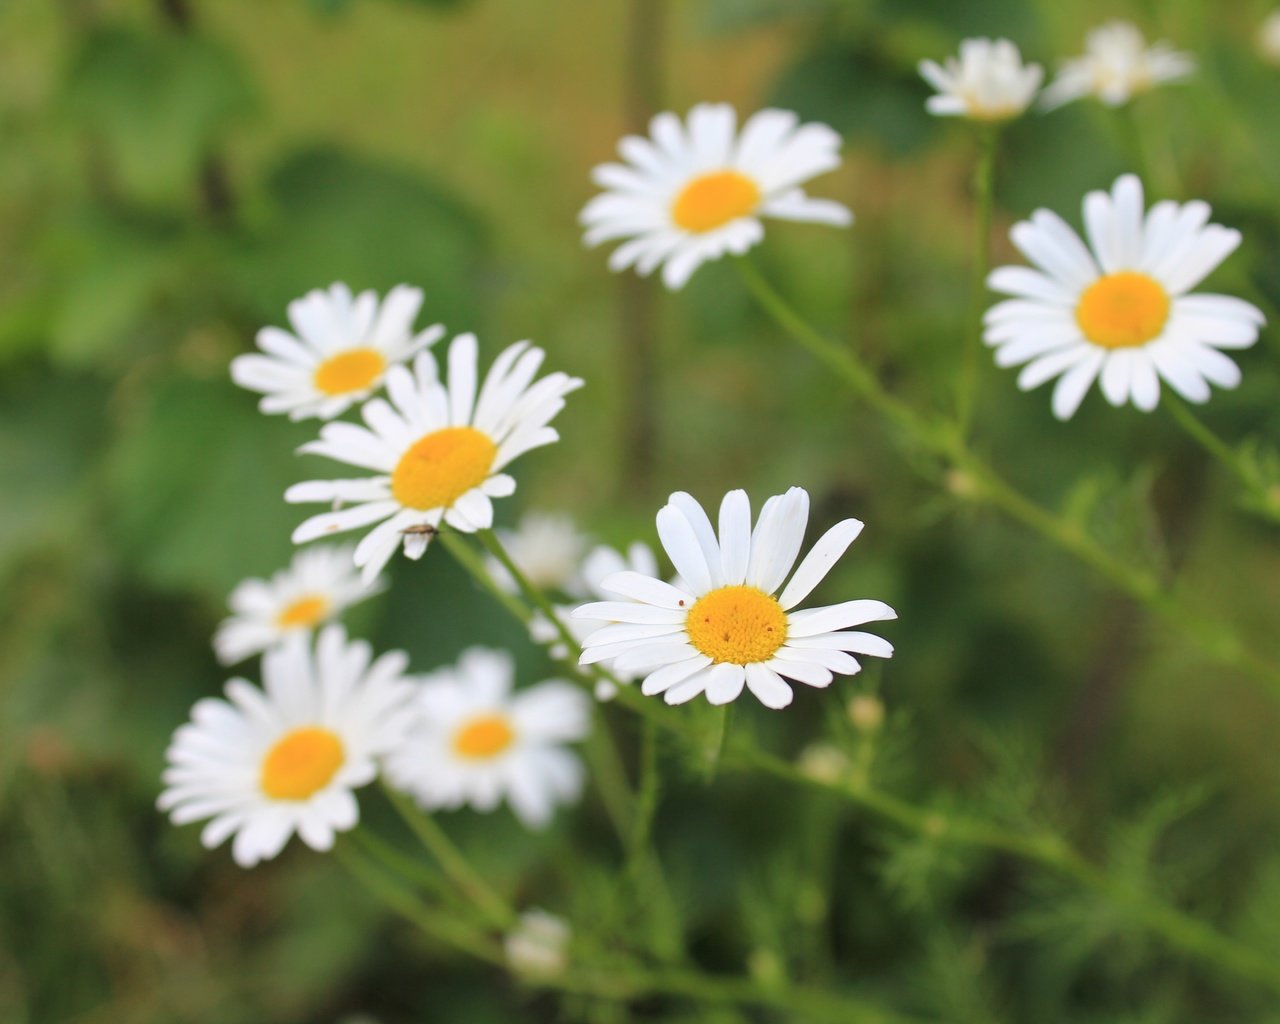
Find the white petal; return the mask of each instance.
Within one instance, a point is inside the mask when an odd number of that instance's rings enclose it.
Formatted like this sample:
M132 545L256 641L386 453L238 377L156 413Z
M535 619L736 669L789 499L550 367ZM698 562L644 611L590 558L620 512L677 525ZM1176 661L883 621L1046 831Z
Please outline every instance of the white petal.
M746 666L746 685L764 706L775 710L785 708L793 701L793 690L777 673L762 664L754 663Z
M708 702L714 705L723 705L735 700L742 692L745 682L745 671L743 666L721 662L710 670L706 687Z
M719 518L719 532L720 554L724 585L741 585L745 580L751 549L751 514L749 498L744 490L736 489L727 493L721 503Z
M825 633L873 621L896 619L897 613L885 603L877 600L861 599L824 607L793 612L788 615L788 637L802 637Z
M809 495L802 487L792 487L785 494L767 501L761 511L751 542L751 555L746 582L768 594L774 594L792 569L803 541L809 510Z
M1074 414L1097 375L1104 358L1103 351L1092 352L1061 376L1055 388L1052 399L1052 411L1056 418L1066 421Z
M599 584L601 589L610 593L642 603L670 609L688 609L694 602L690 595L660 580L654 579L632 571L623 571L606 576Z
M656 522L660 540L676 570L694 594L703 594L714 588L706 556L693 526L682 510L670 504L665 506L658 512Z
M789 610L804 600L825 577L863 528L863 523L855 519L846 519L832 527L819 539L802 562L780 596L779 603L784 610Z

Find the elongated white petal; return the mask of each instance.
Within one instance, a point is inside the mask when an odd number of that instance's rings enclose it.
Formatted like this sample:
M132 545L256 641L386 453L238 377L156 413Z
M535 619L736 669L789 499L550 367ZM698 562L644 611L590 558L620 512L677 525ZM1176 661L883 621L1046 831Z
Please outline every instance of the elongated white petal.
M864 523L855 519L847 519L830 528L819 540L804 559L779 597L779 602L784 610L789 610L804 600L823 579L860 533Z

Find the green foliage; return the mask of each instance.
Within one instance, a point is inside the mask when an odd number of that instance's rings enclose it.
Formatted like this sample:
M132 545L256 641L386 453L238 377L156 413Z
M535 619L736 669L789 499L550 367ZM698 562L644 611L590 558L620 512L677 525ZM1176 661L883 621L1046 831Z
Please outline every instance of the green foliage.
M772 100L775 105L798 112L802 118L827 122L845 135L864 143L871 143L893 157L905 157L919 151L930 137L934 124L922 106L928 91L912 68L905 68L885 57L882 50L858 42L822 41L785 71L776 85Z
M261 442L261 420L250 398L219 381L176 381L159 388L123 431L109 464L107 480L119 512L110 523L125 559L156 586L171 589L193 586L213 599L229 590L250 565L262 573L288 560L288 533L303 518L300 510L281 501L284 489L298 478L301 467L287 442L264 447ZM311 433L301 426L287 431L282 424L276 432L282 442L291 434L296 444Z
M242 62L234 51L204 36L177 32L139 31L122 27L110 27L91 33L81 42L66 83L66 100L71 112L103 147L111 174L126 193L143 200L175 202L189 194L203 164L227 129L254 108L254 94Z
M267 322L273 322L286 301L312 288L336 280L346 280L354 289L374 285L384 290L401 281L426 281L428 297L426 314L458 327L475 324L480 307L476 299L476 283L484 271L485 232L476 217L446 189L425 174L409 174L328 146L292 154L265 182L270 208L269 220L258 234L233 251L230 267L250 309Z

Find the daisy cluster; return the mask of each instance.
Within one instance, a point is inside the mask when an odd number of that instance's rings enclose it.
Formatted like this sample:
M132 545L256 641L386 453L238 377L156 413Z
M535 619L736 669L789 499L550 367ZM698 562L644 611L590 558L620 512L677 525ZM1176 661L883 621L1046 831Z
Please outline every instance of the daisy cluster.
M1188 78L1197 69L1194 59L1163 41L1148 45L1140 29L1129 22L1113 21L1088 32L1083 55L1063 61L1056 78L1041 91L1045 71L1038 63L1024 63L1018 46L1007 39L974 38L962 41L958 57L948 57L941 66L933 60L920 61L920 74L937 93L927 101L927 109L933 114L989 122L1003 122L1020 116L1039 98L1041 108L1047 110L1090 96L1114 108L1159 85Z
M232 838L233 858L244 867L277 856L292 835L320 851L359 821L356 791L380 777L431 813L466 806L486 813L505 803L530 829L549 825L556 807L576 800L583 786L583 768L571 747L589 733L589 698L576 687L554 679L517 689L511 656L477 647L466 649L455 664L414 676L404 651L376 652L335 622L348 608L385 590L380 573L398 548L418 559L441 527L467 533L492 525L492 500L513 493L516 481L504 471L519 456L558 439L550 423L582 381L559 372L538 376L545 353L523 341L504 349L482 376L476 336L464 334L451 341L442 367L431 348L445 333L439 325L414 333L422 291L399 285L383 299L336 284L289 305L293 334L268 326L257 335L261 353L238 357L231 366L234 381L263 393L262 411L327 421L304 452L320 454L370 475L300 483L285 495L290 502L325 502L329 509L301 523L293 538L300 543L367 527L358 544L302 547L289 567L266 579L247 579L229 595L230 615L215 631L214 652L227 665L261 655L261 687L239 677L226 684L224 698L202 699L169 747L160 806L178 823L205 821L202 840L210 848ZM573 536L557 551L560 521L531 520L541 536L530 550L543 557L545 583L559 560L574 570L579 556ZM357 407L360 424L335 418Z
M585 787L584 770L571 746L587 737L592 708L581 686L560 679L517 687L516 660L506 651L471 646L454 664L415 676L403 651L376 652L335 622L347 609L385 590L380 575L397 553L420 560L440 531L485 535L491 586L538 605L529 633L606 700L628 683L672 706L697 699L721 706L748 694L767 709L784 709L796 699L796 686L821 688L894 651L889 641L860 627L897 618L889 604L867 596L803 608L862 531L859 519L841 518L805 549L811 497L799 486L765 499L755 515L745 490L728 491L713 517L691 493L676 491L656 514L656 535L671 570L639 539L620 549L596 544L562 513L527 513L514 529L493 531L495 503L515 493L514 463L560 437L552 423L584 381L559 370L542 373L546 353L524 340L504 348L482 371L479 340L465 332L444 345L445 327L414 328L425 293L401 284L382 297L335 284L288 305L289 330L266 326L257 336L258 351L235 358L230 375L259 395L262 412L324 421L302 452L338 463L341 475L303 481L287 489L286 502L322 506L292 533L297 545L359 531L353 545L304 547L288 569L238 585L213 644L226 665L260 655L262 686L233 678L221 698L203 699L172 741L160 804L178 823L204 821L203 842L211 847L233 837L232 854L244 866L277 855L292 834L319 850L359 820L355 791L380 777L432 813L466 806L486 813L505 803L527 827L543 827ZM1154 409L1165 386L1191 402L1206 402L1212 386L1235 387L1241 372L1226 352L1252 346L1264 321L1259 309L1234 296L1194 291L1242 241L1238 231L1212 223L1207 203L1160 200L1148 209L1141 180L1129 173L1083 200L1083 235L1045 208L1013 226L1011 241L1033 266L1000 266L987 281L1000 300L985 315L985 338L999 367L1021 366L1017 385L1025 390L1056 379L1051 405L1060 420L1072 416L1096 381L1110 404ZM610 268L660 273L668 288L682 288L702 264L761 244L767 218L845 227L854 219L846 205L806 192L810 179L839 167L840 138L834 130L780 110L763 110L741 121L727 104L699 104L684 117L666 111L652 119L648 136L628 135L618 145L621 160L595 168L602 190L580 213L587 246L616 241ZM1041 94L1043 73L1006 40L965 40L956 59L921 63L933 113L995 123L1018 116L1037 100L1048 108L1089 94L1112 106L1193 71L1193 59L1163 43L1148 47L1135 27L1116 22L1089 33L1085 55L1068 63ZM540 925L515 959L550 940Z
M504 651L472 646L452 665L414 676L404 651L376 653L335 621L349 608L386 590L380 574L398 550L416 561L442 529L467 534L492 528L495 502L517 488L507 468L522 455L559 439L551 422L583 381L559 371L539 375L546 354L526 341L508 346L482 374L476 336L457 335L439 361L433 347L445 329L413 330L423 293L401 285L383 299L338 284L289 305L295 336L273 327L258 333L260 353L236 358L232 379L265 394L262 411L323 420L318 438L300 448L357 471L291 486L286 501L327 505L293 531L296 544L362 529L356 544L307 546L270 579L246 579L229 595L230 615L215 631L214 651L226 665L261 656L261 687L239 677L226 684L225 697L202 700L171 742L160 805L178 823L205 821L202 842L212 847L232 838L233 858L245 867L276 856L295 833L309 847L325 851L360 819L355 792L379 777L432 813L466 807L486 813L505 803L528 828L546 827L557 807L576 801L585 783L583 767L571 747L590 732L590 701L580 687L557 679L517 688L514 657ZM797 487L765 502L753 530L746 493L731 491L722 505L719 541L697 501L680 492L657 514L658 535L678 574L663 576L653 551L638 540L622 551L594 543L566 515L531 512L495 537L520 579L494 558L486 566L494 586L515 593L531 585L554 601L530 621L530 635L556 658L592 667L601 700L642 676L644 694L663 693L672 705L702 693L719 705L748 690L769 708L782 708L793 699L787 679L819 687L860 668L853 654L889 656L886 641L845 627L894 616L880 601L853 601L823 609L796 610L862 528L855 519L834 526L795 569L808 517L808 494ZM833 133L799 128L790 116L762 120L800 167L828 166ZM775 166L771 180L779 188L799 177ZM793 191L779 210L806 207ZM745 151L767 164L758 140ZM705 123L733 128L720 114Z

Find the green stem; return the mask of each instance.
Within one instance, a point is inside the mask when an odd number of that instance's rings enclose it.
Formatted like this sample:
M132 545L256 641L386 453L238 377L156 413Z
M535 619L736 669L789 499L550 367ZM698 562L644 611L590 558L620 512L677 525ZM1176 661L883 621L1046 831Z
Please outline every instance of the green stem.
M351 842L358 846L368 856L407 882L430 891L443 898L456 897L456 891L438 872L420 860L402 853L392 845L363 826L350 833Z
M1242 463L1236 452L1213 432L1180 398L1166 390L1162 400L1182 429L1198 444L1222 465L1248 489L1256 490L1258 486L1257 478Z
M628 782L616 744L601 712L600 727L594 730L587 748L595 778L613 825L623 845L629 849L629 837L633 833L637 802ZM601 666L594 666L586 673L576 663L582 651L578 641L568 629L554 605L541 590L531 583L490 529L477 534L483 546L510 574L524 598L551 623L566 651L566 662L575 677L591 688L598 678L610 682L620 691L628 688ZM672 895L660 862L652 850L645 850L643 856L646 883L644 887L650 897L645 909L652 923L656 949L667 959L677 958L680 949L679 920Z
M480 530L476 535L487 552L498 561L516 583L521 594L529 604L541 611L555 629L560 639L571 652L579 651L578 642L562 621L554 605L541 589L532 584L511 557L496 535L492 530Z
M1250 649L1229 624L1213 620L1164 591L1156 577L1115 557L1071 522L1064 520L1026 497L972 451L955 431L924 419L903 402L890 395L851 352L828 341L811 328L748 262L740 258L736 263L759 302L794 339L821 360L870 405L887 415L915 447L948 462L959 475L953 475L949 485L953 491L994 506L1089 566L1155 614L1173 624L1215 661L1238 669L1265 686L1275 696L1280 697L1280 666Z
M1126 151L1132 165L1131 169L1142 181L1146 190L1153 190L1163 184L1151 180L1151 162L1147 158L1142 119L1135 114L1132 100L1113 110L1115 123L1122 141L1122 146Z
M1161 402L1168 408L1179 425L1188 435L1236 478L1252 499L1249 507L1272 521L1280 521L1280 502L1241 455L1224 441L1195 414L1188 405L1175 395L1166 390Z
M496 584L481 559L464 538L452 530L444 529L439 532L439 541L450 553L453 558L471 575L476 582L500 603L518 620L527 625L531 617L526 607L517 597Z
M990 261L990 239L994 200L994 186L998 133L998 125L983 125L979 139L980 150L974 173L974 190L977 207L974 263L972 272L968 326L965 338L957 406L958 427L962 437L967 435L978 396L983 345L982 337L983 311L987 294L986 283Z
M517 915L507 902L474 870L465 856L453 843L431 816L421 811L408 797L387 785L383 789L400 816L426 849L436 860L444 872L467 896L488 921L501 928L509 927L516 919Z
M333 851L335 857L368 891L385 905L418 927L429 936L487 962L499 965L506 964L503 955L483 934L470 926L457 921L425 904L413 893L391 879L365 854L343 842L338 842Z
M640 784L629 842L628 871L633 877L639 877L642 864L647 855L660 794L659 736L657 723L651 718L645 718L642 725L640 773Z
M707 736L704 749L705 765L705 777L707 782L714 780L728 736L733 704L729 703L717 708L713 708L713 724Z

